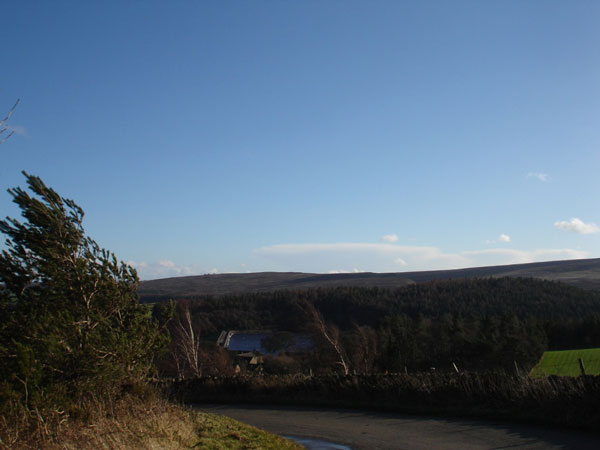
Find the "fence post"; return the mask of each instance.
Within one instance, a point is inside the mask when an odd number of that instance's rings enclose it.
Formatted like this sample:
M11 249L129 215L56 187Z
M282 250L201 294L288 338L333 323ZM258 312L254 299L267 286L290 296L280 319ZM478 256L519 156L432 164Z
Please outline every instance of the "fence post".
M584 376L586 375L585 370L585 368L584 363L582 358L578 358L580 368L581 372L581 375Z

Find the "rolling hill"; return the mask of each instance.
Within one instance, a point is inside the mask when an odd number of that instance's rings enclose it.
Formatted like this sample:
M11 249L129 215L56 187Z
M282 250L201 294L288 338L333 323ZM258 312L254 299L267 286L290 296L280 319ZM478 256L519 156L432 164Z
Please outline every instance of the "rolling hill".
M262 292L286 289L305 289L321 287L351 286L366 287L400 287L415 283L438 280L497 277L529 277L557 281L587 289L600 289L600 258L590 259L571 260L447 270L391 273L372 273L322 274L291 272L264 272L240 274L223 274L177 277L144 281L140 283L138 292L142 302L147 302L190 297L204 295L218 295L251 292Z

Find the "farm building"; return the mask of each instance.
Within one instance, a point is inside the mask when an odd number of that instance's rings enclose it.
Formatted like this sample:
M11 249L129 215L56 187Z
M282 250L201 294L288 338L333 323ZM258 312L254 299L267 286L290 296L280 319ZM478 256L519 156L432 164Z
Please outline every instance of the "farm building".
M306 352L312 348L312 341L309 336L285 332L277 332L261 330L251 331L245 331L235 330L227 331L223 330L217 340L217 345L226 349L232 352L244 353L251 352L260 355L274 355L283 352L291 353Z

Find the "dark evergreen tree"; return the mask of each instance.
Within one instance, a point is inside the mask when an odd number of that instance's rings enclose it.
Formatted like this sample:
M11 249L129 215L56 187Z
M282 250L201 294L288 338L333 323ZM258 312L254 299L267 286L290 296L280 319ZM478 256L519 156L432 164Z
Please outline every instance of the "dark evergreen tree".
M21 210L24 222L9 218L0 222L0 231L7 236L6 245L0 256L0 397L8 396L33 405L57 396L62 399L75 398L89 392L97 396L113 393L124 384L143 380L152 371L153 355L165 344L165 338L153 321L147 307L139 304L136 293L138 280L135 270L123 263L85 234L82 223L84 212L74 201L63 198L37 178L24 172L31 195L21 188L9 189L9 193Z

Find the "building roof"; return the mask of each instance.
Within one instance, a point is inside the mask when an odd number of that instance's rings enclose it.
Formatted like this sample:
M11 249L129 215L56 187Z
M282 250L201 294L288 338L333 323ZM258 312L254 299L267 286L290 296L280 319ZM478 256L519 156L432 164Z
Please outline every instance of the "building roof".
M227 350L241 352L256 352L263 355L273 353L266 350L262 344L262 340L274 334L272 331L244 331L232 330L227 332L223 331L220 335L217 341L217 345L221 346ZM294 342L288 349L288 351L304 351L312 347L312 340L306 335L292 334Z

